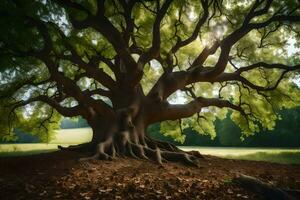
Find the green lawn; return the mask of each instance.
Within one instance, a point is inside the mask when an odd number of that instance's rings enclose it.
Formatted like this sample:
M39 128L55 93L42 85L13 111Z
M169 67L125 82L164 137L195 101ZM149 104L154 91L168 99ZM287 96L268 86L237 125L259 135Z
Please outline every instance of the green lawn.
M56 138L49 143L56 144L75 144L84 143L90 141L92 137L92 129L90 128L78 128L74 129L66 129L58 130L56 136Z
M180 147L181 149L186 150L196 150L200 152L205 155L212 155L225 158L235 159L248 160L261 161L265 161L286 164L300 164L300 148L242 148L236 147L238 148L232 147Z
M35 154L42 153L52 152L58 150L57 145L66 146L82 143L84 143L90 141L92 136L92 130L89 128L77 128L75 129L66 129L58 130L55 139L51 141L47 144L43 143L21 144L0 144L0 157L7 156L22 156Z
M287 164L300 164L300 151L295 152L293 151L291 152L274 152L276 153L270 152L259 152L251 154L244 155L238 156L228 156L224 158L238 159L245 160L264 161L272 162L276 163Z
M184 150L197 150L205 155L212 155L221 157L225 158L238 159L251 160L262 161L266 161L287 164L300 164L300 148L243 148L221 147L181 147ZM67 146L90 141L92 136L92 130L89 128L80 128L76 129L65 129L57 131L56 138L48 144L39 143L31 144L0 144L0 156L22 156L50 152L58 150L57 147L58 145Z

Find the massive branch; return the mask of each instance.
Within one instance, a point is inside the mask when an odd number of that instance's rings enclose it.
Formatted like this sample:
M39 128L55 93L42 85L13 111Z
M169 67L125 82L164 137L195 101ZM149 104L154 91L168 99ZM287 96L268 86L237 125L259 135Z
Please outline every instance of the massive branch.
M100 32L112 45L124 64L129 73L134 72L137 68L137 64L134 60L130 53L128 44L124 40L120 32L109 20L104 14L104 5L101 4L105 2L104 1L98 5L98 11L95 17L90 11L79 4L75 3L71 3L67 0L55 1L66 8L74 8L84 12L88 15L87 18L82 21L79 21L73 18L71 18L73 26L78 29L83 29L91 27Z
M85 111L83 107L79 105L72 107L65 107L61 105L60 104L59 102L54 99L56 98L52 98L45 95L38 95L40 96L33 97L26 100L15 103L14 107L13 105L13 110L19 107L22 107L32 103L35 102L39 101L47 104L52 107L58 112L62 115L67 117L71 117L83 115L85 114Z
M209 6L208 4L208 0L201 0L202 7L203 9L203 13L201 17L198 21L191 36L184 40L178 39L178 40L175 45L175 46L172 47L171 51L172 53L176 53L180 48L186 46L197 39L198 36L201 28L204 24L208 18L209 14L209 9L208 11Z
M171 104L167 103L160 105L161 107L154 111L156 112L149 115L149 120L151 123L163 121L168 120L173 120L190 117L197 113L201 111L201 109L206 107L213 106L221 108L230 108L239 112L243 115L246 116L245 112L244 111L241 106L232 104L230 101L218 99L219 98L211 98L197 97L197 98L190 102L186 104Z
M228 63L230 56L231 47L243 37L252 30L261 28L265 27L274 22L300 22L300 16L286 15L280 15L276 12L272 17L261 23L251 23L251 19L255 17L260 16L268 12L270 5L269 0L264 7L258 11L254 11L258 5L254 4L252 8L247 15L241 27L234 31L223 39L222 41L216 43L210 48L205 48L194 61L188 71L175 72L167 74L163 74L151 90L149 95L162 100L165 99L174 92L179 89L183 88L187 85L198 82L215 82L216 80L220 80L219 76L225 76L221 74L223 73ZM209 55L214 54L218 47L222 48L217 62L214 67L210 68L209 67L203 68L203 64ZM237 75L233 77L235 77L237 81L242 81L252 86L251 83L244 78ZM278 68L275 63L274 68ZM265 64L264 67L268 67Z
M300 65L290 66L278 63L270 64L263 62L259 62L248 66L239 68L235 72L231 73L224 73L219 76L211 82L217 82L234 81L238 81L248 86L253 89L257 90L258 91L271 91L276 89L284 77L284 75L288 73L288 72L300 70ZM268 85L264 87L265 86L259 86L252 83L244 77L241 75L244 71L245 72L252 70L257 69L259 68L264 69L278 69L282 71L281 75L278 77L273 86Z
M144 66L145 64L153 59L160 57L161 39L161 30L160 26L163 19L167 13L168 10L173 0L165 0L163 4L160 9L159 1L157 1L157 13L152 29L152 46L146 51L141 54L137 63L138 69L137 73L134 77L132 81L132 85L135 85L142 79Z
M69 78L64 75L63 73L58 71L58 67L53 58L49 57L53 48L53 43L47 27L45 23L33 18L28 17L33 24L37 27L41 34L44 40L44 46L42 50L38 52L30 52L28 56L33 56L43 61L45 65L48 69L52 80L56 81L60 88L62 88L63 92L67 94L77 100L81 104L87 108L91 107L100 113L109 115L113 115L112 109L105 103L101 100L94 100L92 97L84 95L79 86L77 86L75 82ZM97 80L102 80L101 77L103 77L104 73L98 69L94 69L90 66L85 64L79 57L76 57L77 54L73 51L73 60L80 64L79 66L86 70L88 74ZM111 82L110 78L106 78Z

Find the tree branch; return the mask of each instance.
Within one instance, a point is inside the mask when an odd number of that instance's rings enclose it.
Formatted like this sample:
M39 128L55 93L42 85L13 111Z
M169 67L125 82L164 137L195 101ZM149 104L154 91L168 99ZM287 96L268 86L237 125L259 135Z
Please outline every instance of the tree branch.
M264 7L258 11L254 10L259 6L257 1L247 15L242 26L233 32L223 39L220 43L216 43L211 49L204 49L200 55L195 59L192 65L196 67L190 67L187 72L181 71L162 75L167 77L161 77L153 87L149 94L153 96L160 96L155 98L165 99L174 92L179 89L181 89L186 85L197 82L206 81L211 82L215 82L224 71L226 67L229 60L229 54L233 45L253 29L257 29L265 27L273 22L282 22L286 21L291 22L296 22L300 21L300 16L284 15L279 15L276 13L269 19L264 22L260 23L250 23L251 19L254 17L262 15L268 12L272 1L268 0ZM219 46L221 49L220 55L216 64L213 68L201 68L201 66L209 55L214 52ZM251 84L242 78L237 76L231 78L239 81L243 80L245 84ZM170 79L174 83L172 84L170 83ZM267 67L266 65L263 66Z
M151 116L154 122L158 122L166 120L175 120L177 119L190 117L197 113L201 111L202 108L212 106L213 106L221 108L227 107L225 108L230 108L239 112L243 115L246 116L246 115L244 111L241 106L235 105L230 102L226 100L222 100L217 98L209 98L197 97L197 98L190 102L186 104L169 104L167 103L162 106L164 107L160 109L162 110L154 116ZM151 123L153 123L152 120Z
M129 73L132 72L137 69L137 64L132 57L130 51L129 52L129 47L124 40L121 33L118 30L104 15L104 9L103 5L104 1L100 1L99 3L98 1L98 12L95 16L90 13L91 12L86 11L88 15L88 17L82 21L78 21L72 18L71 19L73 26L78 29L82 29L92 27L96 30L100 32L112 45L117 53L122 59ZM83 7L79 4L75 3L67 3L70 1L65 0L61 1L59 0L55 0L56 2L64 7L69 8L69 7L84 10L83 8L79 8L79 7Z
M110 91L99 88L98 89L92 90L87 90L83 91L83 93L89 96L96 95L104 96L110 98L112 97L112 95Z
M257 90L258 91L271 91L276 89L281 81L287 73L291 71L295 71L300 69L300 65L290 66L285 65L277 63L272 64L268 64L264 62L259 62L248 66L239 68L235 72L231 73L224 73L219 76L214 80L212 82L236 81L239 81L253 89ZM257 68L272 69L279 69L283 70L283 71L273 86L269 86L265 87L259 86L252 83L241 75L241 73L255 69L259 69Z
M254 5L247 15L241 27L226 37L220 44L221 49L221 53L217 62L214 68L206 73L206 76L215 77L222 73L225 69L229 59L229 54L232 46L243 37L252 30L255 29L259 29L268 26L270 23L275 22L282 22L286 21L291 22L299 22L300 20L300 16L284 15L277 15L277 13L276 13L269 19L264 22L260 23L251 23L251 19L255 17L260 16L268 12L272 2L272 0L267 0L267 2L263 9L256 11L255 10L257 2Z
M151 60L158 57L160 54L160 46L161 42L160 27L161 23L169 8L173 0L165 0L162 6L158 11L153 25L152 32L152 45L150 49L141 55L138 61L138 65L141 67L145 66L143 65L145 64Z
M21 82L14 83L13 88L6 87L6 89L0 91L0 99L8 98L10 97L20 89L27 85L36 86L42 85L47 83L51 81L51 79L47 79L39 82L35 82L36 78L37 77L33 77L29 79L24 81L19 81Z
M100 113L104 113L108 115L112 115L113 113L111 108L104 102L100 100L97 100L97 101L90 97L83 94L81 90L76 84L76 83L67 77L62 73L58 71L58 68L55 63L49 55L48 51L51 51L53 48L51 37L46 26L43 22L41 22L38 20L34 20L34 23L38 25L37 27L39 31L41 31L42 34L46 45L45 46L41 53L35 53L31 55L33 55L44 62L44 63L48 69L51 76L50 78L58 83L64 92L70 96L74 97L79 103L80 104L87 104L87 106L91 105ZM45 54L45 47L47 51L47 54Z
M72 117L80 115L82 115L84 111L83 107L79 106L79 105L74 107L68 108L70 107L65 107L61 106L58 102L51 98L45 95L39 95L41 96L33 97L27 100L21 101L17 103L16 104L13 109L15 109L19 107L22 107L31 103L39 101L47 104L52 107L64 116L68 117Z
M208 4L208 0L201 0L201 4L203 9L203 13L201 17L198 21L191 36L184 40L178 40L176 44L172 47L171 52L173 54L177 52L180 48L185 46L189 44L195 40L197 39L199 33L202 26L203 26L207 19L209 15L209 9L208 11L209 6Z

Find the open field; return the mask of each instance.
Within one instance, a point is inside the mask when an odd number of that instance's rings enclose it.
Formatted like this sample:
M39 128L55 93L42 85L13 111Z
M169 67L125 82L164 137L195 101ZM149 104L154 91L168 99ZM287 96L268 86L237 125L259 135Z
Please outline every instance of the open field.
M76 128L74 129L66 129L58 130L57 133L56 138L49 143L53 144L75 144L84 143L90 141L92 137L92 129L90 128Z
M47 144L45 143L41 143L13 144L0 144L0 156L13 156L30 155L34 154L52 152L58 150L57 145L66 146L73 145L83 143L90 141L92 136L92 130L89 128L77 128L75 129L66 129L58 130L56 136L56 138Z
M300 164L300 148L245 148L223 147L186 147L182 146L181 148L184 150L196 150L200 152L205 155L211 155L225 158L236 159L252 160L259 161L265 161L281 163L288 164ZM58 150L57 147L59 145L65 146L77 144L87 142L91 139L92 133L91 128L79 128L77 129L67 129L59 130L57 134L56 139L52 141L48 144L41 143L27 144L0 144L0 156L22 156L35 154L52 152Z
M237 159L247 160L260 161L264 161L280 163L285 164L300 164L300 148L249 148L229 147L180 147L181 149L186 150L196 150L200 152L205 155L211 155L220 157L224 158Z

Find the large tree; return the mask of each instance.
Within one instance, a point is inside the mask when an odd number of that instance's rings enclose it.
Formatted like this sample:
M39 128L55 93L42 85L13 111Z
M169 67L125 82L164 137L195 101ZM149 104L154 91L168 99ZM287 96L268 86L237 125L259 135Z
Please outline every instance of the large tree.
M109 159L122 155L156 160L160 163L165 160L178 161L195 164L197 154L184 152L172 145L148 138L146 128L153 123L162 122L161 128L180 138L180 131L187 126L204 133L215 134L213 123L216 117L224 118L228 109L233 111L231 118L243 131L245 135L256 132L261 128L272 129L278 116L277 112L281 109L299 105L299 89L296 84L300 67L294 46L299 45L300 21L300 3L296 0L281 1L265 0L242 1L234 0L37 0L1 0L0 5L0 64L1 134L7 138L15 127L38 133L42 136L62 116L70 117L81 116L86 119L93 131L92 141L84 147L94 153L91 158ZM193 120L184 120L189 117Z

